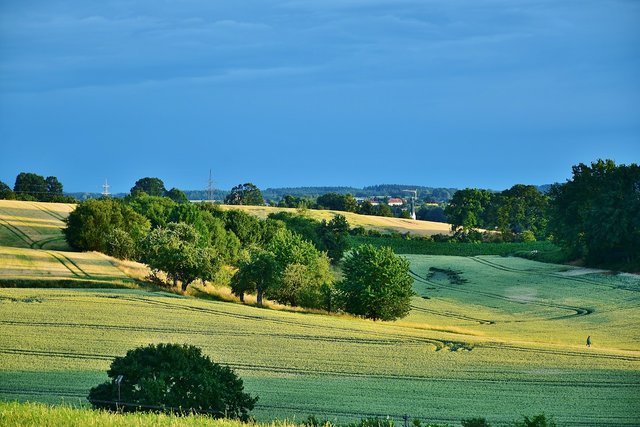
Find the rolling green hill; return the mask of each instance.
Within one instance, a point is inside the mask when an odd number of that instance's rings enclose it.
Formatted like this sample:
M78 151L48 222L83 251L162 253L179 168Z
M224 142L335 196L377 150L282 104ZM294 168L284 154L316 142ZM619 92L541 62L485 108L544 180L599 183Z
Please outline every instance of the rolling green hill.
M415 290L410 316L398 322L376 322L343 316L288 312L200 299L141 289L125 275L143 266L118 264L101 254L34 249L21 232L36 242L56 236L52 229L44 234L39 209L26 208L22 215L19 204L10 219L0 203L0 218L20 231L0 234L0 266L6 287L19 277L70 277L84 271L98 282L114 284L114 289L76 288L73 281L58 289L28 288L0 288L0 399L85 404L89 388L105 380L110 361L135 346L163 342L188 343L201 347L213 360L233 367L245 381L246 391L261 396L253 415L260 421L282 418L301 420L309 415L345 421L369 415L391 416L399 423L404 414L430 421L457 424L463 418L482 416L495 424L542 412L554 416L560 425L609 425L630 426L640 424L640 277L632 275L622 275L497 256L460 257L409 255ZM69 257L68 269L54 255ZM586 335L592 336L593 347L585 347Z

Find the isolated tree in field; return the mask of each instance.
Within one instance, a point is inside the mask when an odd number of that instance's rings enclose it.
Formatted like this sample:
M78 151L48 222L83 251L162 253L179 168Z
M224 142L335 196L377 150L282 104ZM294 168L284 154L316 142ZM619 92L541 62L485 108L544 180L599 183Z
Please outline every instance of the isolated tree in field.
M110 380L91 389L87 398L96 409L121 410L126 412L143 411L155 412L160 410L171 413L205 413L217 418L227 417L240 419L246 421L258 398L245 393L243 382L230 368L213 362L197 347L189 345L167 344L153 344L128 351L125 357L116 357L107 372ZM122 375L119 388L114 380Z
M233 187L230 192L225 198L225 204L234 205L264 205L264 199L262 194L258 187L251 183L245 183Z
M150 228L150 223L146 218L135 212L132 208L117 200L111 199L94 199L80 203L72 213L66 219L67 227L63 230L66 240L72 248L84 251L97 251L109 254L113 246L108 246L113 230L120 230L127 233L134 242L140 241L146 234Z
M412 287L413 281L409 274L409 262L405 259L394 254L390 247L377 247L367 244L355 248L345 259L343 263L343 270L344 278L337 286L344 296L345 311L360 316L376 320L394 320L406 316L410 310L410 299L413 294Z
M162 180L158 178L154 177L147 177L138 179L130 191L131 195L135 196L143 192L150 196L156 196L161 197L165 196L166 189Z
M169 223L166 228L158 228L149 233L141 243L142 260L149 265L152 270L165 272L175 287L180 281L182 290L186 291L188 285L197 279L210 280L220 266L220 259L218 255L211 247L204 245L201 237L193 226L183 223Z
M589 166L582 164L573 167L573 178L564 184L551 186L550 194L550 217L549 228L555 241L568 250L573 257L585 259L588 264L621 267L634 270L640 269L640 166L634 164L617 166L613 160L598 160Z

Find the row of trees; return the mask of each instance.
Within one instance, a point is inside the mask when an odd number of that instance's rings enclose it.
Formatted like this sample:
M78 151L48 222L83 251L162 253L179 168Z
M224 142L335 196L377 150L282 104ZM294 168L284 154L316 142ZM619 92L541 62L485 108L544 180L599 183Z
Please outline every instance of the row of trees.
M151 196L145 190L154 191L149 186L122 199L99 199L82 202L68 217L65 235L70 245L78 250L94 250L125 259L133 259L146 263L152 269L152 278L158 282L181 287L184 292L194 280L212 281L226 264L237 270L230 283L234 293L244 300L245 293L256 293L259 306L265 297L286 304L333 311L342 310L369 318L388 320L405 315L408 311L412 282L408 275L408 265L398 269L394 262L395 256L389 249L385 256L378 254L381 249L353 250L344 262L344 280L338 280L330 265L339 263L348 247L349 223L339 214L329 221L317 221L288 213L276 213L263 221L239 210L224 211L212 204L177 203L169 197ZM361 274L378 269L378 284L358 281ZM360 269L354 266L368 264L368 268Z
M535 186L518 185L499 193L478 189L465 189L455 193L445 211L455 236L462 238L475 235L474 229L497 230L504 239L537 240L550 239L565 249L572 259L582 259L589 265L636 270L640 269L640 168L637 164L617 165L611 160L598 160L589 165L581 164L572 167L572 177L566 183L552 185L547 195L540 193Z
M63 195L63 186L60 182L57 177L53 176L44 177L39 174L22 172L16 178L13 189L0 180L0 199L16 200L24 200L50 202L61 202L66 203L71 202L75 202L75 199Z
M572 168L572 178L563 184L553 186L550 191L549 231L555 241L566 249L573 258L583 258L589 265L601 265L640 271L640 168L637 164L625 165L617 165L611 160L598 160L589 166L582 163Z
M535 186L518 184L507 190L498 193L480 189L466 189L456 192L444 211L455 235L464 236L477 229L497 230L508 240L519 237L525 240L543 239L547 237L548 207L549 197L539 192Z

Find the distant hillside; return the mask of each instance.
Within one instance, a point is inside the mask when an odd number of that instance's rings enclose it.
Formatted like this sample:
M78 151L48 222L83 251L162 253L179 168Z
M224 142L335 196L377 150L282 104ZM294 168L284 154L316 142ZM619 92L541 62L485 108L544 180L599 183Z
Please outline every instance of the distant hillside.
M261 189L265 199L269 201L279 201L286 195L305 198L316 198L326 193L349 194L359 198L365 198L378 196L387 197L406 197L410 194L403 190L418 190L418 200L441 203L448 202L458 189L454 188L431 187L412 185L388 184L380 184L361 188L344 186L291 187ZM101 197L101 193L89 192L65 192L65 195L71 196L81 201ZM207 190L183 190L189 200L208 200ZM214 189L212 198L216 201L223 201L229 191L220 189ZM540 192L545 193L549 191L551 184L535 186ZM125 196L129 193L117 193L110 196L120 198Z

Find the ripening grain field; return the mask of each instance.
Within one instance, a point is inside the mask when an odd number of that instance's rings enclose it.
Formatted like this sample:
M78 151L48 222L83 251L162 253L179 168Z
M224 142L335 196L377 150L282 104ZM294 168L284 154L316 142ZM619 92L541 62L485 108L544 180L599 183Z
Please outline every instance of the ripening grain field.
M187 343L199 346L215 361L232 366L244 379L247 392L261 396L253 415L260 421L288 418L301 421L309 415L345 421L369 415L391 416L399 423L401 415L457 425L461 419L481 415L495 424L542 412L554 416L559 425L640 425L640 281L638 276L613 274L497 256L461 257L410 255L415 294L410 315L398 322L376 322L347 317L287 312L192 298L135 288L135 282L110 289L82 289L0 288L0 399L86 404L88 389L105 380L110 361L135 346L163 342ZM44 261L51 267L57 264L37 249L4 248L0 263L3 270L11 261L17 270L39 271ZM63 253L94 278L110 267L124 276L129 270L98 254ZM584 345L588 334L594 339L591 349Z

